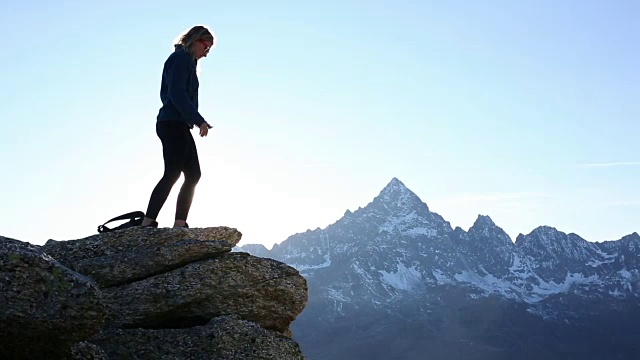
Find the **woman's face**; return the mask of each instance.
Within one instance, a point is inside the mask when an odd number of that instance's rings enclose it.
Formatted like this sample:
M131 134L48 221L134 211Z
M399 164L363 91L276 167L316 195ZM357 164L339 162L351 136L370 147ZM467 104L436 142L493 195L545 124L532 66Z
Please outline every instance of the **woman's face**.
M206 57L210 50L213 44L213 42L208 40L200 39L195 44L195 55L196 59L199 59L203 57Z

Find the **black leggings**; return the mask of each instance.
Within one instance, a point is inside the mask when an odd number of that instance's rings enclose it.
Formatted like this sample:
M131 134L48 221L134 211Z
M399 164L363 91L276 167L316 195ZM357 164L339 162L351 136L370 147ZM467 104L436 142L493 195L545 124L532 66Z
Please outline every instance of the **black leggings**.
M195 188L201 176L201 172L195 143L189 128L185 123L177 121L158 121L156 125L156 132L162 143L164 162L164 174L152 192L145 217L155 220L168 197L172 188L179 178L181 173L184 173L184 182L178 195L175 219L186 221L192 201Z

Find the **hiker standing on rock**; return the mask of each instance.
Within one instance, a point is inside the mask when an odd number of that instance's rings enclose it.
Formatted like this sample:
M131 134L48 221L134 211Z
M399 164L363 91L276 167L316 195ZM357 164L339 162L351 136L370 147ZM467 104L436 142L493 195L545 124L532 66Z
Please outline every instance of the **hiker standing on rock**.
M179 178L181 173L184 173L184 181L177 198L174 228L189 228L186 221L191 205L195 188L201 176L201 172L195 143L190 131L196 125L201 137L207 136L208 130L212 128L198 112L198 89L199 85L196 70L198 60L207 56L214 43L214 35L204 26L195 26L181 36L173 52L166 61L163 69L160 93L162 104L157 117L156 132L162 143L164 163L164 174L152 192L142 227L158 227L156 219L172 188Z

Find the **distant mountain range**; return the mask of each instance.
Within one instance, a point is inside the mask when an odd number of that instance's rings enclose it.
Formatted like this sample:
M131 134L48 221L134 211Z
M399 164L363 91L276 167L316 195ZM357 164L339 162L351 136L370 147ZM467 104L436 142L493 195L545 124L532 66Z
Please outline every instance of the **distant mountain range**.
M298 269L308 280L310 302L292 326L292 330L308 359L624 359L640 359L640 236L635 232L619 240L596 243L587 241L575 234L567 234L548 226L540 226L527 235L519 235L515 242L487 216L480 215L468 231L453 227L395 177L367 206L354 212L347 211L342 218L328 227L294 235L269 250L261 245L249 244L236 249L258 256L277 259Z

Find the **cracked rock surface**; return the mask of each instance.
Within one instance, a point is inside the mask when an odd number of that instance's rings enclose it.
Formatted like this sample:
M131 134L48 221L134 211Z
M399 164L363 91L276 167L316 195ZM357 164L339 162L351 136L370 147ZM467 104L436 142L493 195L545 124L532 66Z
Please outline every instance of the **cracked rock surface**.
M241 252L231 253L232 248L240 241L242 235L238 230L228 227L181 229L160 228L156 229L135 227L128 229L100 234L77 240L63 241L50 240L40 248L68 267L93 279L102 290L102 299L108 310L107 327L156 329L165 328L181 328L206 324L212 318L223 315L236 314L242 319L252 321L265 328L287 334L289 325L303 309L307 300L307 282L294 268L276 260L257 257Z
M291 339L277 332L265 329L252 322L239 319L237 315L216 317L205 325L182 329L114 329L106 331L93 340L108 354L109 358L118 359L164 359L169 360L176 359L222 359L229 360L262 359L299 360L304 358L297 343Z
M304 358L289 329L290 325L303 310L308 298L307 282L295 268L273 259L257 257L244 252L231 252L243 235L237 230L229 227L178 229L153 229L136 227L67 241L49 240L43 247L0 237L0 288L5 290L0 298L4 307L2 332L6 339L29 338L29 346L12 340L0 354L13 354L14 358L83 359L158 358L171 359L198 358L243 359L300 359ZM35 336L26 336L24 331L32 331Z
M241 240L241 233L235 229L227 227L221 227L198 229L159 229L134 227L129 229L100 234L77 240L63 241L50 240L41 247L43 251L75 271L90 276L102 289L142 279L178 268L191 262L209 258L230 251Z
M243 319L255 322L267 329L271 329L286 333L289 325L304 308L307 298L307 288L305 279L293 268L276 260L255 257L245 253L229 253L216 257L191 263L178 269L124 285L108 288L103 291L103 300L114 316L114 325L121 328L176 328L203 324L213 317L226 314L237 314Z

